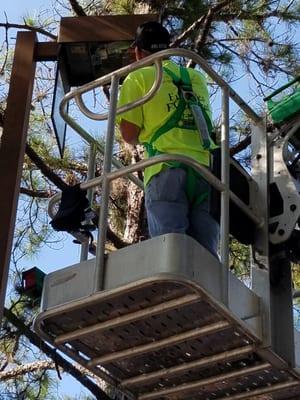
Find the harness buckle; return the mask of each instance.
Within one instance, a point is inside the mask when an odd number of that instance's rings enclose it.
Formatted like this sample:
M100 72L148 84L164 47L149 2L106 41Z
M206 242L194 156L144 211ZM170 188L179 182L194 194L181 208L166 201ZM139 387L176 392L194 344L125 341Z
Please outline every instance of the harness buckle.
M180 88L181 92L184 99L187 103L197 103L197 98L195 94L191 89L191 88L184 85L181 87Z

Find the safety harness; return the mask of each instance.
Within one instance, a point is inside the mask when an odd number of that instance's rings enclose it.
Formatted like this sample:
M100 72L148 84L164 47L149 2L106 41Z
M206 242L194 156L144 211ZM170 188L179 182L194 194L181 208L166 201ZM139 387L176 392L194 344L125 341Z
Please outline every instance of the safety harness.
M171 78L174 84L178 89L179 101L176 109L163 125L153 134L149 142L143 143L150 157L161 154L154 146L154 143L164 134L176 127L193 131L198 130L200 136L200 140L204 149L209 150L211 146L211 142L210 135L212 131L212 123L206 111L199 101L193 90L189 74L187 68L180 66L180 77L164 66L163 69ZM177 161L171 161L166 163L169 167L185 169L187 173L187 177L186 194L191 204L198 205L208 198L208 191L201 194L200 196L196 196L195 189L197 179L201 176L193 168ZM189 114L190 118L186 118L185 113L187 109L191 110Z

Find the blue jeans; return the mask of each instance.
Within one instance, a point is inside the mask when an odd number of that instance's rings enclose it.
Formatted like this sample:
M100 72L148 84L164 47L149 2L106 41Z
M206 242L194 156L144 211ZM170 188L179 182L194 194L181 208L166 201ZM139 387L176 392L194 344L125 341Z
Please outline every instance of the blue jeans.
M219 239L219 226L209 213L209 198L203 201L201 204L191 205L186 195L187 175L186 170L179 168L167 168L152 178L146 187L145 192L145 202L147 213L149 234L152 237L168 233L181 233L190 235L215 256L218 258L217 254ZM198 196L209 190L209 184L199 176L195 190Z

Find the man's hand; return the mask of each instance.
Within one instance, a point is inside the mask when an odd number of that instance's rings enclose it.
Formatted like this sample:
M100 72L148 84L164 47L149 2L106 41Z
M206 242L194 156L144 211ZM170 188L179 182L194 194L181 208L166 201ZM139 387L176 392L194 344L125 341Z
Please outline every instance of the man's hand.
M138 138L140 131L140 127L130 122L123 119L122 120L119 126L123 140L132 145L138 144Z

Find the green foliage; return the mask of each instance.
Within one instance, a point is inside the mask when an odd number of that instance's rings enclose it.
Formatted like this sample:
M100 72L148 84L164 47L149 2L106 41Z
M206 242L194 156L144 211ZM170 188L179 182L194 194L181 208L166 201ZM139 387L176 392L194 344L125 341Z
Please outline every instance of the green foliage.
M37 371L18 377L18 379L9 380L6 385L2 389L2 393L5 393L6 397L4 398L14 398L30 400L56 400L58 397L51 394L52 386L54 382L50 377L48 373L44 371Z
M136 5L136 1L132 0L120 0L116 1L113 1L111 7L111 11L117 14L133 14L135 10Z
M240 243L232 237L230 239L230 269L239 277L243 280L249 278L250 270L250 247Z
M25 24L32 27L36 26L37 24L36 16L28 15L23 18Z
M182 2L180 3L182 3L181 7L177 9L177 17L181 19L182 23L181 24L181 30L184 30L190 26L195 20L195 15L199 17L207 13L208 9L208 2L204 0L186 0ZM175 16L176 16L176 12L175 5L174 6L173 11Z
M138 2L134 0L113 0L109 1L95 0L89 0L85 1L81 1L80 3L82 7L87 15L94 15L115 14L134 14L137 10Z
M292 272L294 288L296 290L300 290L300 265L294 264L292 264Z

